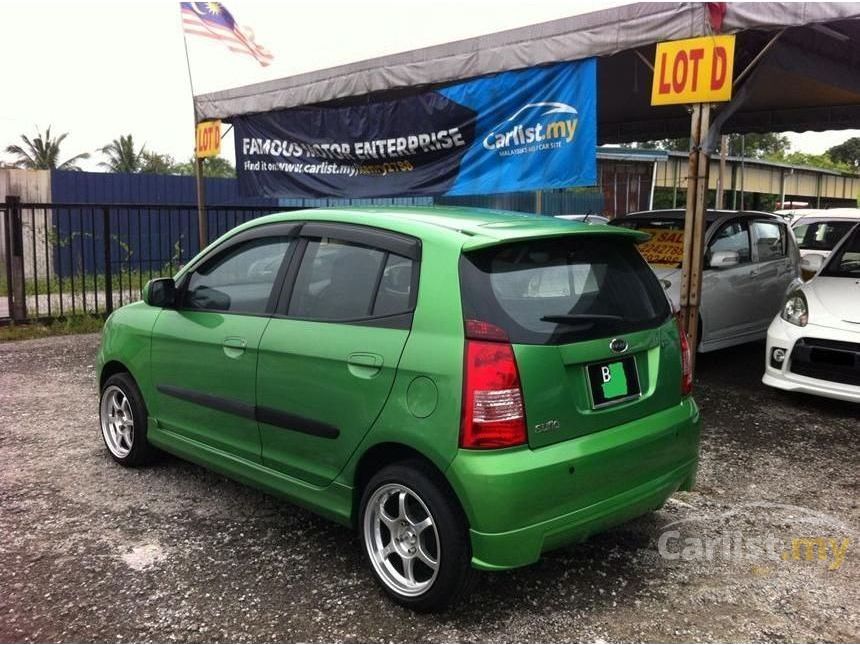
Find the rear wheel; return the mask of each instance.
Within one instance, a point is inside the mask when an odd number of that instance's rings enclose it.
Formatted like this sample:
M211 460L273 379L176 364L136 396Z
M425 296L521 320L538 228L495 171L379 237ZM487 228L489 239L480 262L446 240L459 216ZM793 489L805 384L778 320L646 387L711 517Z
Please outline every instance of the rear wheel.
M109 452L115 461L126 466L134 466L143 465L150 462L154 456L155 450L149 443L146 436L147 422L147 412L143 398L133 378L128 373L119 373L108 378L103 386L100 398L100 422L102 437Z
M430 467L419 461L408 461L386 466L372 478L365 489L362 499L359 529L365 552L377 579L389 595L402 605L421 611L438 610L466 595L472 578L471 552L467 528L460 509L447 487Z

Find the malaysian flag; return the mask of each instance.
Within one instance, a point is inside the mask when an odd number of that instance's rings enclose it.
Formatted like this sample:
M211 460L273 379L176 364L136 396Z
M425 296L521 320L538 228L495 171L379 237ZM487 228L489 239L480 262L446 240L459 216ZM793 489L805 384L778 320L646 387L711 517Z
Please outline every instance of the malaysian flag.
M246 27L240 27L231 14L221 3L213 2L180 2L183 26L185 33L209 38L221 41L233 52L246 54L252 56L263 66L269 65L273 59L272 54L255 42L253 32Z

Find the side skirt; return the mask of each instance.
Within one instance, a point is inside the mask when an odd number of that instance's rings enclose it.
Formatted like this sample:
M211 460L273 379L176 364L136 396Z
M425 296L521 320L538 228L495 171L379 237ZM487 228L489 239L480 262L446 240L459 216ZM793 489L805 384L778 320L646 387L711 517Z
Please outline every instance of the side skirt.
M244 484L258 488L294 503L345 526L351 526L352 520L353 489L335 481L325 487L318 487L262 465L225 452L161 427L155 418L149 416L147 437L154 446L181 458L217 472Z

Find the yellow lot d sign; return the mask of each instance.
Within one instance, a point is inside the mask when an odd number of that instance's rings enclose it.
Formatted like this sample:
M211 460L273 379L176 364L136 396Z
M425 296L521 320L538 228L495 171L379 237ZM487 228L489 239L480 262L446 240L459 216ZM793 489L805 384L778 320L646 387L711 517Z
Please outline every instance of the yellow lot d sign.
M656 50L651 101L652 105L682 104L712 102L722 102L731 100L732 90L735 35L721 35L658 43Z
M206 121L197 124L196 139L196 153L198 158L213 157L220 155L220 144L221 138L220 133L221 123L219 119L215 121Z

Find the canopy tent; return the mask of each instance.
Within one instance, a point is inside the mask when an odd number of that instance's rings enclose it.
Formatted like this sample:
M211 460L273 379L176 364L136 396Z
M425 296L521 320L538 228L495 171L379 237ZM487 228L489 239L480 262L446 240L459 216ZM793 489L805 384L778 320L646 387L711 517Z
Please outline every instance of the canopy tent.
M704 251L705 203L709 154L715 150L720 133L733 133L843 129L860 127L860 3L646 3L623 6L487 35L194 97L198 120L232 118L305 106L341 106L405 96L488 75L592 57L597 59L597 142L612 143L690 136L692 143L689 162L681 303L682 322L695 348ZM717 34L736 34L733 99L722 104L651 106L652 63L657 42Z
M488 74L598 56L598 137L601 144L689 136L689 115L685 106L650 106L652 60L656 42L716 33L737 33L735 72L738 82L733 103L724 106L714 125L723 132L757 132L840 129L860 126L860 3L646 3L623 6L312 72L194 97L198 118L229 120L235 116L308 105L335 104L406 94ZM753 62L750 73L738 77Z

